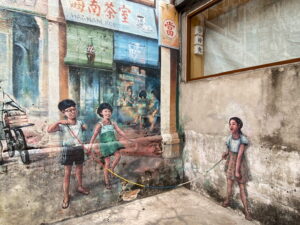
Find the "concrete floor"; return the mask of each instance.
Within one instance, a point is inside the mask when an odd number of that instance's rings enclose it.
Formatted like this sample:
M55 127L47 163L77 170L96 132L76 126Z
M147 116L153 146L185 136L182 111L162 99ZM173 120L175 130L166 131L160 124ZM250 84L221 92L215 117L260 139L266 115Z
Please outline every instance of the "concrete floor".
M115 225L119 224L144 225L227 225L247 225L260 224L256 221L249 221L245 220L244 216L241 212L235 211L229 208L224 208L207 198L197 193L184 188L180 188L174 190L143 199L136 200L126 204L121 205L93 213L80 217L67 220L55 223L57 225L71 225L75 224L80 225L104 224Z

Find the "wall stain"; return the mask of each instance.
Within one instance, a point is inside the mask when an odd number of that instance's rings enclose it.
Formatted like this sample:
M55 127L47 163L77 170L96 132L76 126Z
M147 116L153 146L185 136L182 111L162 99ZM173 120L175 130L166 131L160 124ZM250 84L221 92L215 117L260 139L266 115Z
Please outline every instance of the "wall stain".
M278 68L275 68L271 69L271 84L274 89L275 89L281 84L279 83L280 79L279 79L282 72L278 70L280 69Z
M279 96L281 96L282 82L282 76L284 73L284 71L280 71L280 68L274 68L272 69L271 70L271 74L270 78L271 82L271 87L269 88L268 95L268 103L266 107L267 113L270 115L276 115L277 112L281 110L277 107L277 104Z
M207 180L206 180L203 185L203 189L214 199L219 202L223 201L224 198L219 194L221 192L216 188Z
M299 151L296 146L294 146L290 144L285 143L282 138L278 133L276 133L272 135L267 135L260 137L261 146L266 148L270 148L273 151L295 152L299 152Z
M286 210L282 209L277 205L272 204L272 205L261 204L259 203L255 203L255 207L252 207L253 215L254 219L255 219L261 222L261 224L266 225L298 225L300 220L300 215L296 213Z

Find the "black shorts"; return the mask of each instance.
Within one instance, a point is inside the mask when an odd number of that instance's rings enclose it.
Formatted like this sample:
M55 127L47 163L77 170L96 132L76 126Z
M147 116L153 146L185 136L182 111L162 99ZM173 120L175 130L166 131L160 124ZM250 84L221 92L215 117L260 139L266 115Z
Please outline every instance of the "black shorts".
M83 164L84 160L84 151L82 146L78 146L76 147L63 147L62 150L60 160L61 165L73 165L74 162L77 165Z

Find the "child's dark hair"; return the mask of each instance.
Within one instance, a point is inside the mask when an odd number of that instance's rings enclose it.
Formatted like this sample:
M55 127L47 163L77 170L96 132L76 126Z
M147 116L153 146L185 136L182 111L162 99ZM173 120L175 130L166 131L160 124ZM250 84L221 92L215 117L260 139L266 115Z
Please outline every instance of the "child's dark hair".
M242 131L241 130L243 126L243 124L242 120L238 117L231 117L229 120L229 124L231 120L233 120L238 124L239 128L239 133L242 134Z
M109 109L112 113L113 111L113 110L112 106L108 103L101 103L98 108L97 110L97 114L101 116L102 117L103 117L102 112L104 109Z
M147 94L145 90L143 90L139 92L139 97L142 98L146 98L147 96Z
M127 86L126 90L128 91L130 89L132 93L133 89L132 91L132 86Z
M76 104L73 100L69 99L65 99L61 101L60 101L58 105L58 109L61 111L63 111L68 108L71 107L76 107Z
M151 92L155 97L157 99L160 101L160 94L158 90L157 89L153 89Z

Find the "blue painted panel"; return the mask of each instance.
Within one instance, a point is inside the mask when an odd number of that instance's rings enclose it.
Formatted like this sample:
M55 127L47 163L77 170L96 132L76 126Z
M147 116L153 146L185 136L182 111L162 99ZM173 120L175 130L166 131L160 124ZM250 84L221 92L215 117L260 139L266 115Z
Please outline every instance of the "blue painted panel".
M39 40L40 32L38 24L33 16L18 14L14 14L13 33L13 94L19 103L24 107L30 107L38 104L39 92L39 66L40 62L39 53Z
M159 58L159 49L157 40L149 39L137 36L127 34L118 32L115 32L114 47L115 50L114 55L114 60L123 62L127 62L153 67L157 67Z

